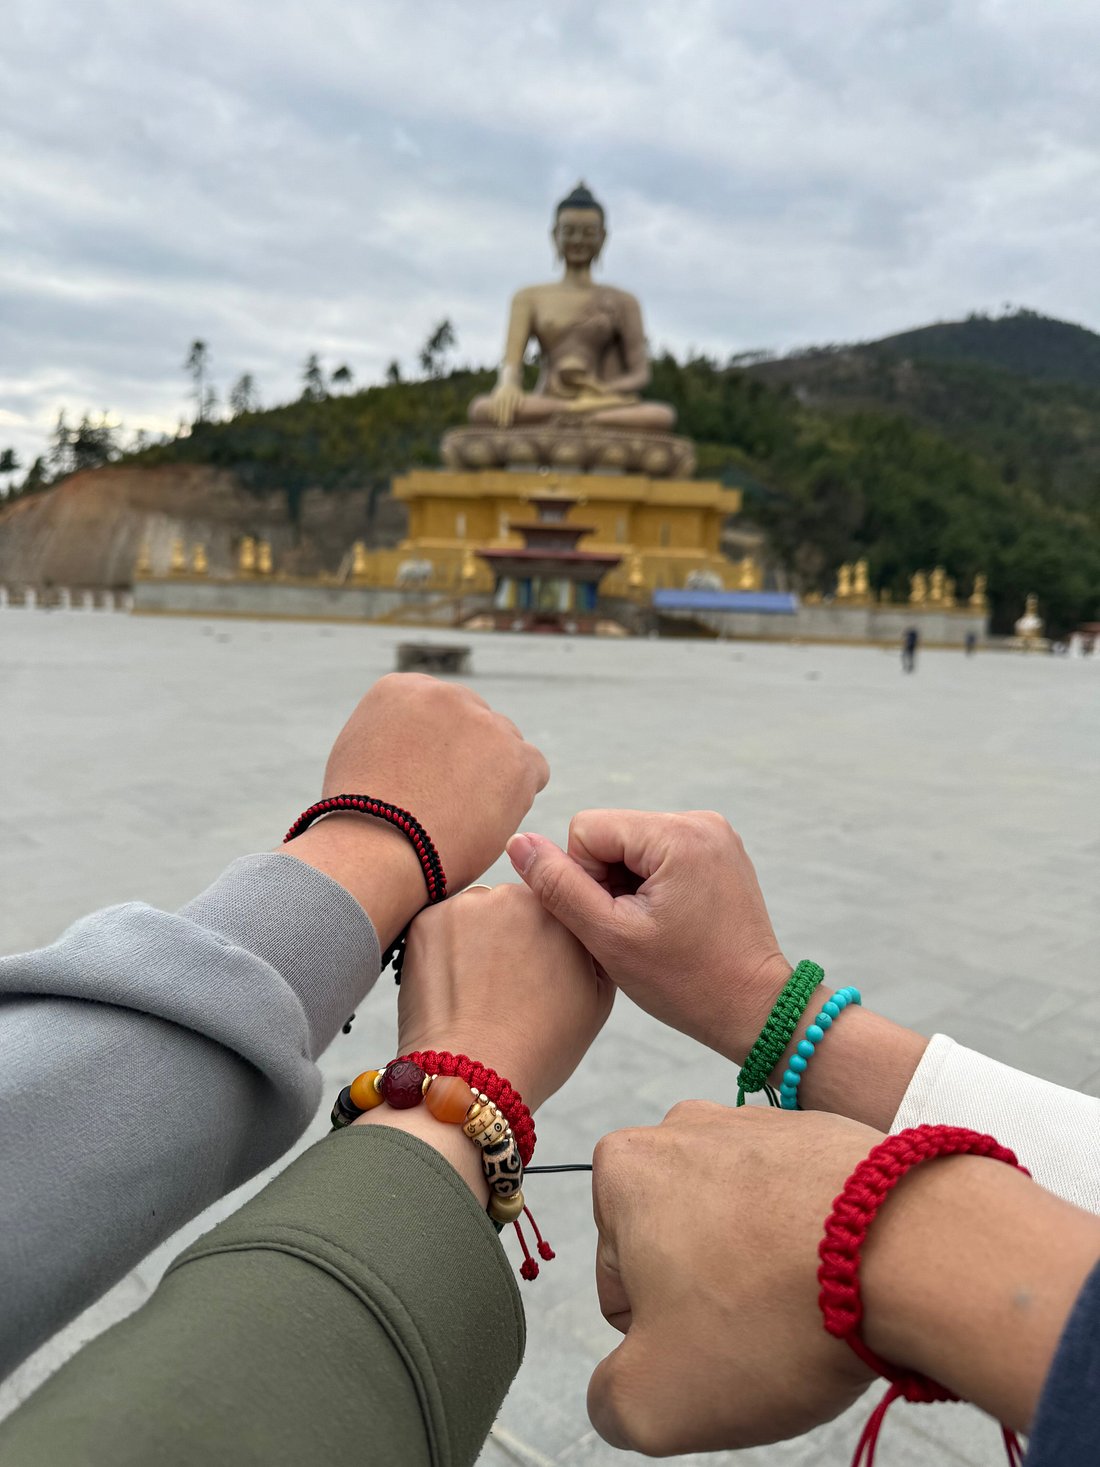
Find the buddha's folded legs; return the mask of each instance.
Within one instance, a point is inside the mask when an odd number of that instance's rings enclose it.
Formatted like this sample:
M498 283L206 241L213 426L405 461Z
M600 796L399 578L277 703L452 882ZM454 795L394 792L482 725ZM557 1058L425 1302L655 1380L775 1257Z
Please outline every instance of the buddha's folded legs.
M624 404L580 412L570 409L566 401L537 394L526 394L517 406L513 420L513 426L528 426L545 424L555 419L566 422L647 432L669 432L675 427L676 411L666 404L648 401ZM497 426L494 410L495 406L491 395L481 395L471 403L468 416L470 422L490 426Z

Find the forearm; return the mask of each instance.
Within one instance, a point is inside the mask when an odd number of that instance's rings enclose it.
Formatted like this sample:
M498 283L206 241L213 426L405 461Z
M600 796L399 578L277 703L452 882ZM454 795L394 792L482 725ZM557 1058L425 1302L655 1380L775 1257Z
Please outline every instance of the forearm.
M309 1150L248 1205L182 1255L147 1305L74 1358L0 1428L0 1456L30 1467L77 1459L91 1467L132 1467L154 1461L168 1467L199 1462L336 1467L361 1458L367 1442L372 1460L420 1465L473 1463L522 1356L524 1328L517 1288L503 1251L478 1201L439 1153L390 1125L353 1126Z
M890 1361L924 1372L1018 1431L1028 1431L1063 1329L1084 1282L1100 1258L1100 1221L1051 1195L1011 1167L979 1158L962 1157L928 1162L903 1179L872 1226L863 1259L864 1336L871 1348Z
M953 1124L991 1134L1018 1153L1041 1186L1079 1207L1100 1215L1100 1099L1066 1089L966 1049L940 1034L929 1040L861 1006L849 1005L816 1049L799 1086L802 1107L841 1114L888 1133L923 1124ZM791 1055L828 997L830 991L820 988L814 995L772 1080L778 1084Z
M0 1282L0 1375L88 1304L182 1223L282 1154L308 1124L321 1095L315 1060L377 974L377 941L362 908L330 880L282 857L258 856L240 862L177 916L132 903L79 922L50 949L0 960L0 1112L6 1117L0 1135Z
M816 1049L798 1087L801 1107L844 1115L883 1132L890 1132L896 1115L929 1043L926 1038L858 1005L849 1005ZM813 995L789 1045L771 1078L777 1086L807 1029L833 992L821 986Z

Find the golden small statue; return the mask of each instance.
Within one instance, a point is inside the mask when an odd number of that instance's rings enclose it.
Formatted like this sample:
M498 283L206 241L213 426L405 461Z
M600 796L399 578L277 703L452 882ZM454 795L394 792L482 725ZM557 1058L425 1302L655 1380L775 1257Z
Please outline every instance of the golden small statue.
M363 580L367 578L369 566L367 549L363 541L355 541L352 547L352 560L350 574L352 580Z
M256 540L250 536L245 536L241 542L238 561L238 569L241 575L253 575L256 571Z
M645 579L641 556L636 553L630 557L628 572L628 585L633 592L639 592L643 590L645 585Z
M836 599L841 600L851 599L852 591L852 565L845 563L839 567L837 574L836 593Z
M956 583L955 579L951 577L946 577L944 584L944 604L946 608L951 609L956 606Z
M262 540L258 542L256 568L258 573L262 575L271 575L273 570L272 550L269 542Z
M987 575L978 573L974 578L973 589L968 601L969 607L975 611L984 612L987 608Z
M753 591L759 588L759 574L757 565L752 555L747 553L738 563L738 571L737 590Z
M1015 646L1025 651L1045 651L1050 644L1043 638L1044 622L1038 613L1037 595L1027 594L1024 615L1016 621L1014 628L1016 635L1013 640Z
M926 575L923 571L917 571L910 577L910 584L909 605L924 605L927 599L928 591Z
M150 547L148 541L143 541L140 547L137 560L134 567L134 576L150 576L152 571Z
M205 546L200 543L193 546L191 566L192 573L196 575L207 575L209 567L208 558Z
M187 566L184 543L182 539L177 538L172 541L170 565L170 572L177 575L186 573Z
M946 574L943 566L937 566L932 570L928 598L930 602L940 604L944 599Z
M472 549L467 547L464 553L460 573L463 584L467 586L477 578L478 572L477 558Z
M869 596L869 568L867 559L861 559L854 565L854 577L852 589L852 595L856 598L866 600Z

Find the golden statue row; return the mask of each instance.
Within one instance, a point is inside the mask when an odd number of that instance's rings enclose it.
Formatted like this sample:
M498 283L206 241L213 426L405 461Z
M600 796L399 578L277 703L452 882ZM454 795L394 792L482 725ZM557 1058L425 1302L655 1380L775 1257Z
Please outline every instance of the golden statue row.
M239 546L236 570L240 576L265 576L274 574L272 548L269 542L246 535ZM209 572L209 559L206 547L201 542L194 545L189 556L183 539L177 538L172 541L170 556L169 573L173 576L206 576ZM141 547L134 569L135 576L150 578L153 574L150 545L145 541ZM366 552L361 543L356 547Z
M959 605L956 593L956 581L947 575L944 567L936 567L931 572L919 571L910 576L910 591L907 599L909 606L941 610L956 609ZM835 596L837 601L849 604L867 604L876 598L869 585L868 561L862 559L854 563L844 563L838 569ZM975 612L984 612L988 609L987 592L987 575L980 574L975 577L971 594L966 603L968 610ZM890 592L884 589L878 593L878 600L885 603L891 600Z

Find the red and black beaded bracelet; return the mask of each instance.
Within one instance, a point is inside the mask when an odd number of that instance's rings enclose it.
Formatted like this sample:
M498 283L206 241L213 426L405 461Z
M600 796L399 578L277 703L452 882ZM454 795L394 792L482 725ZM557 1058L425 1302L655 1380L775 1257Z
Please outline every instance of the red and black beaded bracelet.
M318 819L334 813L361 813L385 821L405 835L415 852L422 868L428 896L428 904L436 904L447 897L447 878L437 850L426 829L410 812L387 801L360 794L340 794L325 798L306 809L293 823L283 840L283 845L296 838ZM396 984L400 982L407 929L403 929L382 957L382 969L393 963ZM349 1033L354 1014L344 1026L344 1032Z

